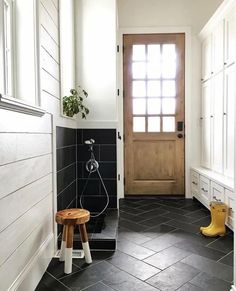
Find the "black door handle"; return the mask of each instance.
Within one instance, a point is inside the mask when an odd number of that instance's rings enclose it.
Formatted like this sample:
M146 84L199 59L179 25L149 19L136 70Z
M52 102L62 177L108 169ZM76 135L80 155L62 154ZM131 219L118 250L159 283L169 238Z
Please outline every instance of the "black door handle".
M183 138L183 134L180 133L176 136L179 138Z

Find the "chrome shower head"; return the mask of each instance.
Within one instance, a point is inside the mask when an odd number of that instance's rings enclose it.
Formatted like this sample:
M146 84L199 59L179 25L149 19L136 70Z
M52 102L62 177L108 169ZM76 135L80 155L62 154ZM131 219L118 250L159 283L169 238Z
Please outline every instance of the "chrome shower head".
M95 143L95 140L94 139L90 139L83 142L86 144L91 145Z

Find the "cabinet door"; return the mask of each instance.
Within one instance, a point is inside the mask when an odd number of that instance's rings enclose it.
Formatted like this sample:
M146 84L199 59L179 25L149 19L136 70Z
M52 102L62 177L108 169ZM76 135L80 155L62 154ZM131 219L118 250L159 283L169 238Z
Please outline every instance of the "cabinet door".
M211 134L212 140L212 152L211 156L212 160L212 165L211 165L213 170L220 173L223 173L223 103L224 97L223 99L224 94L223 85L224 80L223 79L223 73L221 72L213 77L212 80L212 99L211 97L212 105L212 115L213 113L212 124Z
M211 198L210 193L210 183L209 179L208 179L205 177L200 175L200 194L201 198L205 203L208 207Z
M212 39L211 35L203 41L202 46L202 80L206 80L211 76L212 70L211 66L212 64Z
M199 196L199 174L197 172L193 171L191 171L191 190L193 195Z
M202 84L202 115L201 119L202 123L201 122L202 128L202 166L209 168L211 168L211 125L212 121L211 94L211 80L208 80L208 81Z
M220 21L213 31L212 36L212 73L217 73L221 70L223 69L224 65L224 20Z
M224 52L225 50L225 55L224 59L225 65L229 65L235 62L236 58L236 11L235 9L229 13L225 18L225 47Z
M233 230L234 226L234 217L235 207L234 196L235 196L233 192L232 192L227 189L225 189L225 202L228 208L227 218L226 222L229 227Z
M235 116L235 111L234 106L235 108L236 88L236 80L235 75L236 71L235 69L235 65L230 66L232 67L227 68L227 70L225 70L225 87L224 110L224 174L229 177L233 178L234 176L234 143L235 145L234 138L234 125L235 121L234 114Z
M224 188L218 184L214 182L211 182L211 200L214 201L220 202L224 202Z

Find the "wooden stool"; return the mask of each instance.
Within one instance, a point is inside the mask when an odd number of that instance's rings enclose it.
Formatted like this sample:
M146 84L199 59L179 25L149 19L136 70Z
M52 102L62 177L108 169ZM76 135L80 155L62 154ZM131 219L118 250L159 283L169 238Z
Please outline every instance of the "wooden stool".
M60 211L56 213L56 222L63 225L63 231L60 256L60 261L65 261L64 270L65 274L70 274L72 271L72 254L73 246L74 226L79 225L80 234L85 257L85 261L89 264L92 263L92 260L89 246L87 233L85 223L89 221L90 217L90 212L84 209L66 209Z

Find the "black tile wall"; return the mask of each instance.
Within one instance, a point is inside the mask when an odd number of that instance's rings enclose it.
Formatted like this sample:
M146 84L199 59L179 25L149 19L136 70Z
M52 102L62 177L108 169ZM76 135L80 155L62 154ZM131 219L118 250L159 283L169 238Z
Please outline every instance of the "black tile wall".
M117 208L117 171L116 142L116 129L77 129L77 139L78 143L77 152L77 161L78 195L79 197L81 195L88 176L88 172L86 169L86 161L90 158L90 154L88 150L88 145L84 144L84 141L92 138L95 140L94 149L95 158L99 163L99 170L109 195L109 208ZM89 210L97 212L103 208L106 202L104 189L96 171L90 175L90 179L84 192L84 204Z
M57 210L65 209L69 207L71 208L76 207L77 186L76 167L76 157L77 151L76 153L77 143L77 136L76 129L73 129L61 127L56 127L56 138L57 160Z

